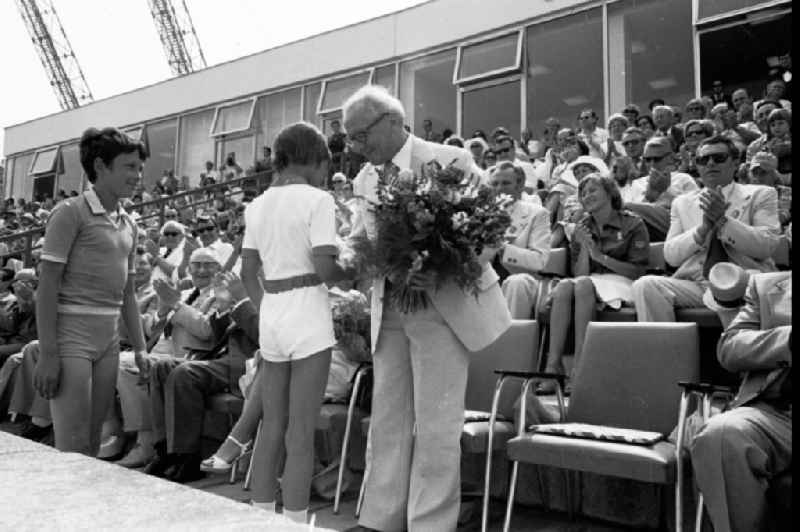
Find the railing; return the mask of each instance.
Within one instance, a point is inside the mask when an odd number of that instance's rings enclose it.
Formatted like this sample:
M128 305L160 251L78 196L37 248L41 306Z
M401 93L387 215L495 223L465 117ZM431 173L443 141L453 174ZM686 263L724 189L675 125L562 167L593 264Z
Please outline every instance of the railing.
M212 205L215 200L220 198L219 191L223 191L222 197L227 198L235 194L240 194L247 190L253 190L257 194L267 188L272 175L272 171L267 171L171 195L140 203L135 204L129 209L140 211L140 222L157 218L161 226L165 220L165 209L170 208L181 210L206 205ZM9 248L8 252L0 255L0 260L3 264L9 258L16 258L22 260L26 268L32 265L32 251L39 248L35 243L44 235L45 226L35 228L0 237L0 244L5 243ZM186 198L186 203L175 206L176 200L180 202ZM24 240L22 246L19 245L20 240Z

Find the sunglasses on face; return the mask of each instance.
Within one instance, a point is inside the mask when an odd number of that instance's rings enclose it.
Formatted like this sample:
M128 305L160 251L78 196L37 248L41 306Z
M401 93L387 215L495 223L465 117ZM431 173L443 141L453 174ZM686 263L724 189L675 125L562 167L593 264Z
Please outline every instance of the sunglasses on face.
M583 115L578 118L581 120L586 120L591 119L594 117L590 115Z
M693 136L704 136L704 132L701 130L692 130L686 133L687 138L688 137Z
M176 237L180 235L180 233L178 232L165 232L164 231L163 236L168 237Z
M638 145L641 144L642 141L639 139L633 139L631 140L623 141L622 144L624 146L634 145Z
M205 227L199 227L195 229L196 234L201 234L214 231L216 228L212 226L209 226Z
M178 216L175 214L165 214L164 218L165 217L167 219L174 219Z
M505 147L503 148L498 148L492 151L496 154L497 155L508 153L511 151L511 147Z
M663 160L667 155L663 155L659 156L645 156L642 158L646 163L650 164L657 163Z
M725 162L730 158L730 154L726 153L714 153L710 154L701 156L697 156L695 160L696 164L704 166L708 164L711 160L716 164L721 164Z

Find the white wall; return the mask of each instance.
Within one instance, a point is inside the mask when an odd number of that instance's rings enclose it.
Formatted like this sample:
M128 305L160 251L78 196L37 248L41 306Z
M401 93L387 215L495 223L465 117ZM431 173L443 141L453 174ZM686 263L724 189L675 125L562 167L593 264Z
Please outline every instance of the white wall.
M588 0L435 0L406 10L367 21L248 56L194 73L98 101L75 109L36 119L6 128L4 152L8 155L77 138L86 127L111 125L124 126L253 94L373 63L393 59L469 38L477 34L521 22L558 10L584 4Z

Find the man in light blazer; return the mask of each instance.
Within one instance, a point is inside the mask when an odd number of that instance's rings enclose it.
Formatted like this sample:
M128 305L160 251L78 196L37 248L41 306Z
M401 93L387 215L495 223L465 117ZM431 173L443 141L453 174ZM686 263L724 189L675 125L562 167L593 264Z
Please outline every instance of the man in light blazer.
M774 188L736 183L733 178L738 166L739 152L731 140L720 136L713 136L703 141L698 148L696 160L705 188L678 196L672 201L669 230L664 246L665 262L678 269L672 277L647 275L633 283L633 297L639 321L675 321L675 308L700 307L704 305L702 299L708 284L708 270L718 262L732 262L747 270L762 272L774 271L775 267L772 257L780 238L777 193Z
M543 269L550 255L550 217L547 209L539 205L525 201L522 196L525 187L526 177L522 168L511 162L500 162L494 169L489 182L497 193L510 195L514 201L509 207L511 222L506 234L506 243L498 252L493 261L493 265L500 276L502 289L513 319L530 319L538 293L540 281L533 274Z
M739 390L730 410L712 417L692 442L691 455L695 476L716 532L741 531L756 532L765 529L767 513L765 491L771 480L792 467L792 420L791 409L792 353L791 348L792 320L792 272L774 272L753 275L750 280L743 307L719 340L717 355L721 365L731 372L741 372L743 376Z
M374 382L364 499L357 530L404 530L442 532L456 530L460 499L460 436L463 426L465 393L470 352L478 351L490 344L510 326L511 319L498 283L498 277L486 258L477 296L463 291L453 283L446 283L437 289L430 279L418 275L417 286L425 288L429 303L428 308L406 315L393 308L385 297L386 279L374 279L372 290L372 339ZM351 149L369 160L354 180L354 194L360 199L351 235L364 234L375 237L375 217L370 205L376 202L377 168L419 171L422 166L435 160L444 166L452 162L466 173L465 180L478 181L479 173L469 152L460 148L427 142L404 131L405 112L401 103L382 87L366 85L345 101L343 113Z

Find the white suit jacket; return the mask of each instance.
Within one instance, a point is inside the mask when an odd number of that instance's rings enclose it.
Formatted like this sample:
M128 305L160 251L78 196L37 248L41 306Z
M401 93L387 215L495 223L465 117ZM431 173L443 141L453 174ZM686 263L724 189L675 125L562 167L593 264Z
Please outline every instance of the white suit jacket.
M774 271L775 267L772 256L779 242L780 230L777 205L777 192L773 187L740 184L733 182L725 195L730 205L726 211L727 221L719 231L719 236L731 261L746 269L753 269L763 272ZM670 227L664 245L664 256L667 263L678 268L674 277L700 281L702 278L702 270L708 248L710 232L701 246L696 243L695 234L702 222L703 215L699 201L701 189L676 197L672 203Z
M430 301L459 339L469 351L478 351L489 345L511 325L510 313L499 286L497 274L489 264L485 264L479 283L480 288L477 296L465 292L450 282L434 292L427 294ZM455 165L466 172L471 181L478 181L480 173L469 152L458 147L428 142L411 135L409 139L410 145L410 169L418 173L422 165L435 160L444 166L454 161ZM370 204L377 201L376 189L378 177L375 167L368 162L361 170L353 182L354 196L359 197L358 214L354 217L352 235L365 232L372 239L375 235L375 219ZM385 279L381 277L373 281L371 304L371 342L373 353L377 345L382 316ZM403 164L397 164L403 169Z
M512 221L507 233L508 237L513 239L503 250L501 263L511 273L534 273L543 269L549 257L551 232L549 211L545 208L531 203L520 200L515 202L510 214Z

